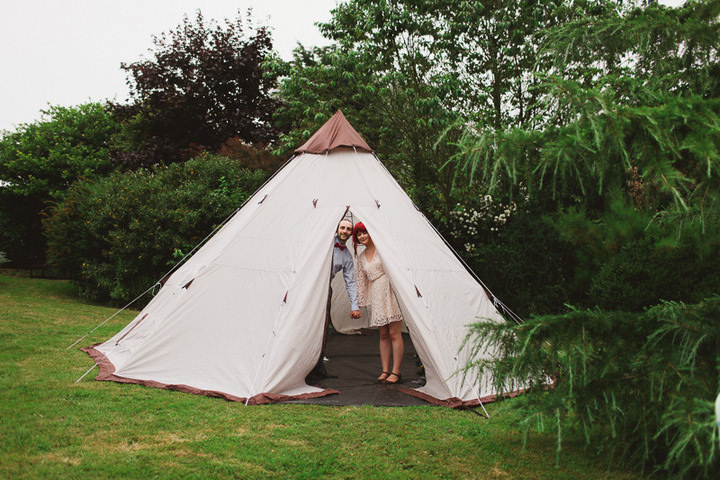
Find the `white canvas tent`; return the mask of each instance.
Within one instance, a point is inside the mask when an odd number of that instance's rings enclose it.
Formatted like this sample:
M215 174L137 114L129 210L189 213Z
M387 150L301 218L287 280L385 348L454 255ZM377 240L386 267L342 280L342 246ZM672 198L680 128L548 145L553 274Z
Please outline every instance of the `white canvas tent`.
M335 227L348 209L367 226L393 286L415 348L425 365L427 384L411 393L449 406L476 405L494 393L476 373L462 374L468 359L468 347L462 347L468 331L467 326L482 317L503 321L483 287L467 270L360 137L339 111L296 152L296 156L253 196L215 235L171 275L153 299L122 331L104 343L85 348L101 367L97 379L142 384L222 397L251 404L319 396L335 392L308 385L305 379L319 357L325 320L332 249ZM346 296L343 284L334 290ZM336 310L336 319L345 316Z

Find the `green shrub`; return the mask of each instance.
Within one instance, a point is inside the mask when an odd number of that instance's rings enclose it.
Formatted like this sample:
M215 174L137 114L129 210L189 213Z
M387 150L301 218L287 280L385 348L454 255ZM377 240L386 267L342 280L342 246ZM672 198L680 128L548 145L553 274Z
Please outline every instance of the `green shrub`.
M520 316L531 314L556 313L564 309L564 304L570 301L567 284L573 273L573 249L570 243L562 239L554 223L536 206L531 204L520 195L517 202L498 199L486 194L474 196L467 195L464 203L458 205L445 220L445 227L448 240L485 284L503 303Z
M684 238L680 245L657 245L648 239L624 245L618 253L610 257L593 279L590 291L590 297L601 309L610 310L638 311L664 300L678 300L690 303L696 303L716 292L720 281L720 245L712 238L705 239L705 248L711 247L711 254L707 254L691 239Z
M260 186L267 176L266 172L243 169L238 161L208 155L153 171L143 170L131 173L116 173L94 182L80 182L71 188L64 200L55 206L44 225L49 247L48 256L50 262L78 285L82 296L88 300L105 301L121 304L133 299L163 277L181 257L189 252L237 208Z
M622 464L677 478L713 478L720 464L719 446L714 427L713 402L720 388L720 296L716 295L694 305L665 302L641 313L619 312L604 312L600 310L573 311L560 315L533 317L521 325L481 322L475 325L471 339L479 353L485 342L497 350L496 359L489 361L478 361L470 366L490 373L498 391L529 388L517 403L525 434L536 428L557 433L559 456L563 429L578 429L584 433L587 445L607 455L609 464ZM552 388L545 387L551 378L554 382Z
M494 237L478 244L469 258L469 262L480 277L502 302L522 317L532 314L555 313L564 310L563 305L570 300L567 286L568 278L573 275L572 249L568 243L562 240L552 224L533 212L520 212L512 217L497 233Z

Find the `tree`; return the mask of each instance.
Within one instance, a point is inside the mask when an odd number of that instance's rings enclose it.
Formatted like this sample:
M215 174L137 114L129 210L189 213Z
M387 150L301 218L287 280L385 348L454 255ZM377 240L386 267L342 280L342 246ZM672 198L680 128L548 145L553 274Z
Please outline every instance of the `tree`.
M547 91L542 100L543 128L494 130L478 125L466 130L462 148L460 167L480 173L481 179L493 185L502 180L515 184L522 182L537 191L544 188L556 196L567 192L588 196L602 196L615 191L627 192L642 209L688 211L693 205L703 210L720 200L719 168L720 132L718 124L720 90L717 75L720 70L718 43L720 33L716 21L720 8L715 2L689 2L683 9L670 9L656 5L584 18L543 32L542 54L552 59L554 66L543 82Z
M570 291L573 307L549 316L530 316L523 325L477 323L472 339L480 349L489 341L499 354L490 364L478 365L503 388L517 381L530 388L528 396L516 403L526 428L551 421L554 429L578 428L589 444L608 452L611 464L623 463L674 478L715 478L719 461L711 400L717 395L720 336L717 326L720 259L720 102L717 76L720 66L720 4L715 1L690 2L675 10L650 2L639 7L633 2L538 32L540 54L552 61L553 68L545 73L538 128L491 129L479 124L468 129L461 143L460 168L476 172L476 178L497 188L526 187L532 200L543 204L558 237L568 244L564 257L575 266L564 283ZM542 388L552 378L553 388Z
M110 109L123 123L123 134L116 139L115 162L132 168L186 160L202 150L217 151L226 140L236 137L249 144L268 143L278 134L271 124L271 117L279 102L271 95L276 83L275 78L266 74L261 65L272 50L272 40L266 27L253 27L249 11L246 23L241 17L222 26L214 22L206 22L199 10L193 23L186 16L177 29L154 38L154 50L152 58L120 66L129 74L128 82L133 100L131 104L110 104Z
M299 52L283 76L280 92L285 103L282 118L303 117L318 110L323 120L333 113L328 107L343 107L345 98L358 117L351 117L422 210L437 220L444 219L455 203L452 191L453 171L442 168L449 157L456 153L455 144L461 130L454 120L462 116L466 121L496 129L533 124L537 116L537 100L541 92L535 69L544 70L546 65L538 54L536 31L581 15L584 10L570 7L560 0L466 2L459 0L354 0L338 4L330 21L320 26L325 36L337 42L331 49ZM292 124L287 139L295 140L298 132L310 129L304 125ZM308 97L308 88L316 93Z
M596 10L594 14L537 33L540 54L554 65L544 76L544 93L539 102L539 126L497 129L477 124L467 128L460 144L458 168L496 189L511 192L521 186L555 218L558 234L575 247L566 253L575 255L575 275L567 283L574 286L573 300L585 304L603 296L589 296L599 278L621 278L603 269L612 268L610 258L621 253L627 260L641 258L633 249L640 247L659 250L645 258L668 258L663 249L689 247L678 242L682 230L696 246L716 244L701 238L714 232L707 222L717 223L720 204L720 105L717 73L720 68L718 15L720 8L715 2L688 3L681 9L669 9L652 2L646 7L627 6L609 10ZM663 234L651 235L654 229L628 227L646 219L661 226ZM636 218L631 220L618 205L629 204ZM713 254L702 247L699 261Z
M354 125L364 136L422 210L431 212L442 205L438 205L437 190L449 191L449 182L441 183L439 169L443 162L442 147L436 151L433 144L444 128L443 119L453 119L444 113L437 99L433 97L430 86L407 90L382 75L375 68L375 61L370 59L367 52L335 46L310 50L297 49L292 63L275 62L275 67L282 77L279 91L284 104L278 109L277 118L287 132L279 138L281 149L287 151L301 143L338 109L342 109ZM438 184L445 187L438 190Z
M119 126L99 103L92 103L73 107L52 106L43 113L41 121L22 125L14 132L8 133L0 139L0 186L0 233L0 245L16 267L26 267L44 262L45 243L41 228L41 219L49 203L61 200L69 187L80 178L90 178L109 173L112 169L109 153L110 138L119 131Z

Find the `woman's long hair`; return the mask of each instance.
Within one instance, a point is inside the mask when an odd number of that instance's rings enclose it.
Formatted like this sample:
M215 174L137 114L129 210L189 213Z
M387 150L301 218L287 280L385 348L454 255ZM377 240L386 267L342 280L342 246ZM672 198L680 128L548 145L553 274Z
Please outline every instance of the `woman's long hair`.
M357 256L357 247L359 243L359 242L357 237L360 232L368 233L366 228L362 222L358 222L354 227L352 236L353 238L353 246L356 258Z

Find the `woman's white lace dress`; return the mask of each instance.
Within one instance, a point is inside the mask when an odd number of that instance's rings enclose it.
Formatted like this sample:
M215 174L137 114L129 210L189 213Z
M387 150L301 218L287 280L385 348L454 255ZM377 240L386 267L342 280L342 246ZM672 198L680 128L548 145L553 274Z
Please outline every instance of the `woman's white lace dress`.
M369 327L377 327L403 320L402 314L389 281L377 252L373 256L372 260L368 262L365 250L358 257L357 270L357 279L359 303L362 306L370 306L372 311Z

